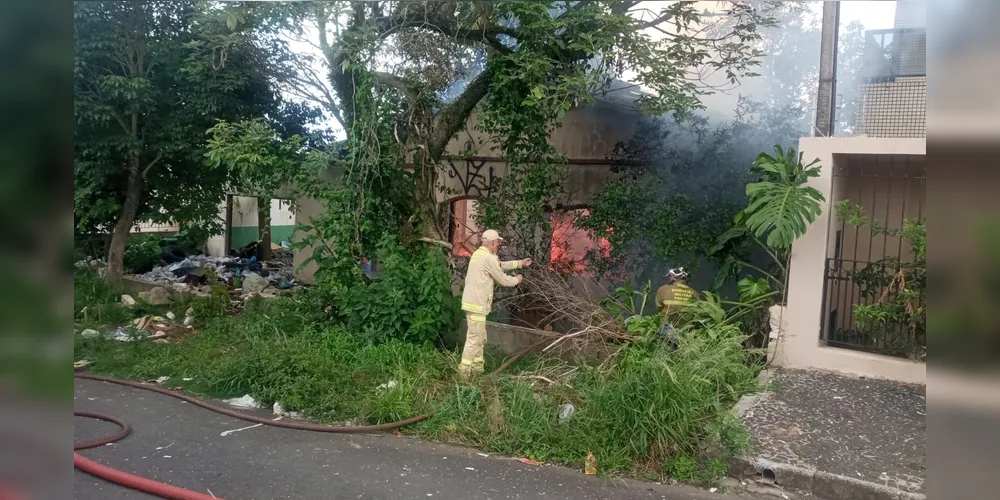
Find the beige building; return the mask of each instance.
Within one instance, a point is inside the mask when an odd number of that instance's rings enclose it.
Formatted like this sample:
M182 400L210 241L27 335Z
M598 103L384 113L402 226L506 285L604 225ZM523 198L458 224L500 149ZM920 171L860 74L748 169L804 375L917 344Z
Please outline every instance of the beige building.
M833 214L833 206L843 199L864 207L869 218L891 229L900 229L906 220L923 220L926 188L926 99L925 28L926 8L920 1L898 1L896 29L869 32L857 134L853 136L813 137L801 139L799 147L806 161L818 158L822 174L809 183L824 194L823 213L793 245L786 307L772 310L773 325L782 324L772 334L771 348L776 366L824 369L917 383L926 382L926 364L921 360L927 343L921 332L875 328L855 316L855 307L880 300L876 291L862 289L857 281L859 274L888 258L910 263L914 257L910 248L901 238L887 235L872 235L868 230L847 225Z

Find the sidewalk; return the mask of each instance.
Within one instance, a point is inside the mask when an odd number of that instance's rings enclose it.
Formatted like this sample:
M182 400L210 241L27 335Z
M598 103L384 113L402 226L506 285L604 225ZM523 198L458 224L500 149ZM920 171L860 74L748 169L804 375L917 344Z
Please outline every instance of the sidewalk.
M757 475L761 481L773 482L781 487L805 492L824 499L870 499L923 498L926 470L925 387L816 371L792 370L776 370L771 375L767 390L741 402L742 419L749 429L755 445L754 455L740 460L733 472L746 476Z

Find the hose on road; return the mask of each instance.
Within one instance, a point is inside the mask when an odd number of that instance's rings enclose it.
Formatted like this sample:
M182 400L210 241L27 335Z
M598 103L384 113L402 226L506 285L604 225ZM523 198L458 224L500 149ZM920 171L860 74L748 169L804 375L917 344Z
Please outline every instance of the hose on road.
M80 455L76 451L105 445L126 438L133 430L128 423L118 417L92 412L74 411L74 416L98 419L118 425L121 429L117 434L74 445L74 466L85 472L105 480L127 487L172 500L221 500L216 497L181 488L131 474L99 464ZM80 372L74 372L75 378L105 382L154 392L176 398L206 409L241 420L276 427L317 432L342 433L363 433L393 430L423 421L431 417L432 413L417 416L404 420L375 425L355 426L328 426L301 422L279 421L243 413L227 408L208 403L197 398L149 384L118 379ZM494 377L530 351L540 346L545 342L539 342L517 353L489 375Z
M121 429L117 434L81 443L74 443L74 466L82 471L110 482L172 500L218 500L217 497L163 483L105 466L84 457L75 451L107 445L131 435L132 428L128 423L118 417L94 412L74 411L74 416L90 418L106 421L118 425ZM154 392L176 398L206 409L238 419L270 426L318 432L345 433L356 433L375 432L395 429L423 421L433 415L426 414L399 421L376 425L356 426L328 426L299 422L278 421L243 413L209 403L187 395L148 384L77 372L73 374L76 378L106 382Z

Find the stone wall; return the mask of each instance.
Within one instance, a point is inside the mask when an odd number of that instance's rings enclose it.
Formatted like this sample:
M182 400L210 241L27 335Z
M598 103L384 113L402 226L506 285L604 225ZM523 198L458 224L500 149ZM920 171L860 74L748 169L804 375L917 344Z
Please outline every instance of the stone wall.
M493 322L487 322L487 345L507 355L516 353L548 338L554 341L558 338L559 334L551 332L515 326ZM555 355L567 362L574 362L581 359L590 364L597 364L603 361L614 352L614 348L592 344L587 345L575 339L567 339L551 350ZM458 329L444 339L447 346L463 347L467 328L466 322L462 321Z

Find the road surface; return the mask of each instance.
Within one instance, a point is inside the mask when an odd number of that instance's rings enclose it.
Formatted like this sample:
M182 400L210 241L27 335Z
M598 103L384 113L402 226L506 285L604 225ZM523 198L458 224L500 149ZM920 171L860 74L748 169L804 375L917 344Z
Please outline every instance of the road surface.
M111 445L80 452L85 456L108 466L170 484L232 500L298 499L305 500L357 499L372 500L474 500L539 499L567 500L608 499L665 500L731 500L738 497L715 494L695 487L664 485L589 477L576 470L554 466L530 466L502 456L485 456L473 450L391 435L353 435L318 433L260 426L227 417L163 395L106 383L76 379L74 409L114 414L130 422L134 428L132 436ZM76 470L74 478L75 498L94 500L146 499L155 497L115 485ZM83 441L112 433L117 429L111 424L83 418L75 418L75 440Z

